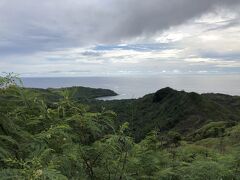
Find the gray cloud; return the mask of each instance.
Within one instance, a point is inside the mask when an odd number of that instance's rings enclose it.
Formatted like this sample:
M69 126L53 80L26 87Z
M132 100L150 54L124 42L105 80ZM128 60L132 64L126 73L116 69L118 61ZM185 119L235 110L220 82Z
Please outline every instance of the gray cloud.
M199 16L206 12L220 7L236 9L236 5L240 4L240 0L146 0L107 0L103 1L95 0L40 0L1 0L0 5L0 51L1 55L7 55L17 53L32 53L40 51L50 51L63 48L67 48L97 44L120 43L121 41L143 36L147 37L167 29L172 26L179 25L191 19Z
M96 57L101 56L101 53L99 52L90 51L86 51L81 54L84 56L91 56Z

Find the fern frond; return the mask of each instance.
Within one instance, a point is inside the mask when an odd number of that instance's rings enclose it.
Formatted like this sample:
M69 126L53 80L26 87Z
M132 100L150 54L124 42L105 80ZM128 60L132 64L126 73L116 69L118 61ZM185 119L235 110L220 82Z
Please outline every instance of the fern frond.
M0 179L3 180L16 180L14 179L21 180L25 180L25 178L22 173L21 170L17 169L1 169L0 172Z

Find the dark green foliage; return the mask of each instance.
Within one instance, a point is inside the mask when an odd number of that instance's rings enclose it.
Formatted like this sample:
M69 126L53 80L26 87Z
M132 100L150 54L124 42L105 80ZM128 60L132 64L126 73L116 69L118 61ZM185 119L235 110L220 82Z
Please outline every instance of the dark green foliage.
M112 91L87 89L78 87L63 89L27 89L16 85L20 84L15 76L13 81L9 75L0 79L1 87L0 94L0 179L16 180L15 179L39 180L54 179L58 180L71 179L90 179L103 180L130 179L196 180L201 179L218 180L238 180L240 176L240 161L239 156L240 148L239 98L219 95L203 95L181 92L167 88L137 100L124 100L105 102L92 99L104 94L111 95ZM118 115L107 109L115 109ZM81 104L86 102L88 105Z
M94 102L94 106L103 106L114 111L118 114L118 118L117 122L129 121L134 137L139 141L144 138L147 133L156 128L162 131L174 130L182 134L187 135L194 133L198 129L210 122L224 122L228 123L240 122L240 97L235 97L218 94L205 94L189 93L182 91L177 91L170 88L165 88L155 92L157 93L147 95L139 99L133 100L124 100L106 101Z
M157 103L161 102L164 98L168 98L175 95L177 92L174 90L168 87L166 88L164 88L156 92L153 97L153 102Z
M110 96L115 96L118 94L114 92L114 91L106 89L102 89L98 88L99 89L84 87L71 87L67 88L51 89L53 88L46 89L49 91L54 94L60 94L60 96L63 91L68 91L71 95L72 98L77 101L86 101L90 99L93 99L101 97Z

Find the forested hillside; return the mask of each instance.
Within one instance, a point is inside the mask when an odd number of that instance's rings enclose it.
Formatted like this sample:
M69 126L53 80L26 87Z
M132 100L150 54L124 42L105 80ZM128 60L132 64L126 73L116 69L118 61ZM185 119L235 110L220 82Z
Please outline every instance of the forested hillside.
M189 93L182 91L177 91L170 88L165 88L155 92L157 93L147 95L142 98L129 100L100 101L94 103L97 110L102 106L112 110L118 114L118 122L129 121L135 139L140 140L145 137L148 132L155 128L159 129L162 132L173 130L178 132L184 135L188 135L195 132L195 131L208 123L215 122L226 122L226 124L233 125L240 122L240 97L236 96L231 96L220 94L203 94L201 95L193 92Z
M136 100L101 101L93 99L102 95L114 95L115 93L109 90L85 89L81 92L78 88L50 89L46 90L36 89L28 89L18 86L16 77L0 77L0 179L91 179L155 179L178 180L187 179L191 180L240 179L240 98L217 94L204 94L188 93L167 88L160 90L153 94L148 95Z

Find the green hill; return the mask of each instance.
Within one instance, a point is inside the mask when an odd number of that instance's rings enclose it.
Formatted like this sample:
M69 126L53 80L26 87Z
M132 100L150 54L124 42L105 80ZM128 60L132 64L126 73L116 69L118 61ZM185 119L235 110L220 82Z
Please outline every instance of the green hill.
M162 131L174 130L182 134L189 134L193 132L197 129L210 122L214 122L225 121L234 124L234 122L240 122L240 97L220 94L198 94L193 92L189 93L182 91L177 91L170 88L164 88L153 94L150 94L135 100L125 100L103 101L99 103L103 106L114 111L118 114L118 122L130 121L130 126L132 129L135 137L140 140L149 132L154 129L158 129Z
M240 97L217 94L205 94L189 93L166 88L138 99L106 101L94 99L103 95L115 95L114 91L79 87L56 89L29 89L16 86L11 80L8 85L8 79L0 77L0 114L0 179L41 180L56 179L63 180L67 179L116 180L152 179L175 180L238 180L240 176L240 160L239 156L240 150Z
M0 107L2 110L6 108L11 108L16 103L16 96L23 96L25 95L29 97L30 96L34 96L38 98L40 98L49 103L56 102L58 101L67 93L70 98L76 101L83 102L87 102L99 97L114 96L118 94L114 92L114 91L106 89L83 87L79 86L77 87L57 88L39 89L41 88L21 88L24 90L19 93L13 95L13 91L11 91L11 88L3 94L0 95Z

